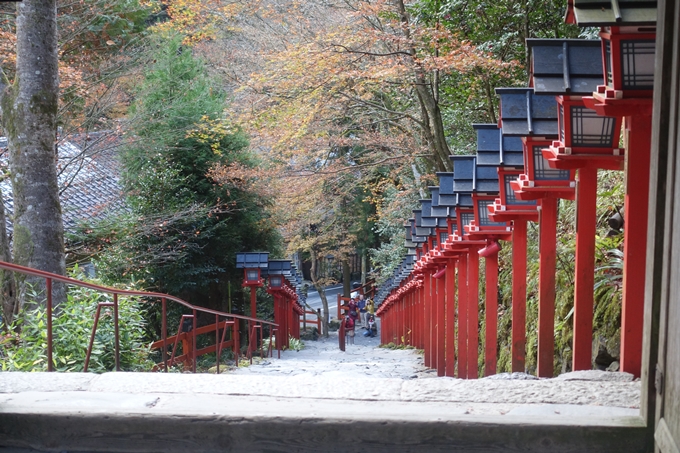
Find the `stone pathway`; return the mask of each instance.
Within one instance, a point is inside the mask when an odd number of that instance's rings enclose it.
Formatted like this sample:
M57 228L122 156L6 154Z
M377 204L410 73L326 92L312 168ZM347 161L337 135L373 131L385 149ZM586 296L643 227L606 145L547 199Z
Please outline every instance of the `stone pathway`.
M275 357L259 361L255 360L253 365L232 370L228 374L244 375L291 376L303 374L309 376L341 378L352 380L367 378L389 378L410 379L435 375L434 371L424 367L422 355L411 349L401 350L392 350L379 347L380 341L378 337L363 337L363 330L358 330L354 345L347 344L344 352L339 350L337 332L332 332L328 339L322 338L316 341L305 341L305 347L300 351L287 350L282 352L281 359Z
M584 371L568 373L552 379L541 379L522 373L504 373L478 380L466 380L437 376L434 370L424 367L422 355L413 349L395 350L380 348L378 338L355 337L355 345L347 345L345 353L338 349L337 333L332 333L330 338L306 342L302 351L283 351L280 359L266 359L249 366L230 371L228 375L275 379L287 378L300 397L321 398L341 398L430 402L444 402L471 405L466 413L523 414L542 412L573 414L577 405L581 415L635 415L639 407L640 384L630 374L595 371ZM346 392L347 388L360 388L360 392ZM348 387L347 383L358 384Z

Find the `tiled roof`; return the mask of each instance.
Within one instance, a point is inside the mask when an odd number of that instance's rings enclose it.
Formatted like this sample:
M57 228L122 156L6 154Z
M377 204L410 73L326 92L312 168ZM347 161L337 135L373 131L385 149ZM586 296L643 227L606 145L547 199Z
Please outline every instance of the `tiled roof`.
M73 230L79 223L92 221L126 209L124 198L120 184L120 163L118 157L118 139L109 133L98 133L62 139L58 146L59 155L57 168L64 227L66 231ZM13 211L13 198L10 178L5 178L0 184L8 221L8 227L11 231L11 219ZM0 166L6 167L8 163L7 139L0 137Z

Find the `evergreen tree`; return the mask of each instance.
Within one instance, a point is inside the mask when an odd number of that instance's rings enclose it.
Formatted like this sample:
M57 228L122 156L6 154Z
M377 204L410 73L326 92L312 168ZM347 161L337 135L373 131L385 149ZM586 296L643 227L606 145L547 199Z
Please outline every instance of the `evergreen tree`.
M208 74L205 64L191 53L193 49L183 46L180 36L157 42L153 62L144 77L131 110L134 120L131 140L123 155L124 171L123 180L131 211L98 234L101 243L111 243L99 257L99 266L109 280L116 280L131 273L144 281L149 288L177 295L199 305L226 310L227 283L230 278L239 283L242 276L234 271L235 253L244 250L268 250L276 252L278 243L276 229L266 216L267 201L239 187L217 185L207 174L215 165L257 166L257 160L247 150L248 141L244 133L223 117L222 113L227 101L227 94Z

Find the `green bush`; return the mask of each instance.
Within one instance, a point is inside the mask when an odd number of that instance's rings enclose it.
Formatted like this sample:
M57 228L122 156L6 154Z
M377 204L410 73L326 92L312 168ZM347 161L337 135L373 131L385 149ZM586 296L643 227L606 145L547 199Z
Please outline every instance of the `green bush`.
M59 305L53 316L53 361L55 370L76 372L83 371L87 349L92 331L98 302L112 302L113 296L84 288L71 286L68 292L67 300ZM12 331L17 332L0 338L0 370L5 371L47 371L47 319L45 306L22 311L15 321ZM149 348L145 336L144 305L136 298L118 298L119 310L120 366L123 371L148 371L155 365L149 358ZM115 370L115 353L113 307L102 307L99 324L96 332L88 371L100 373ZM28 299L32 298L35 294L28 294Z

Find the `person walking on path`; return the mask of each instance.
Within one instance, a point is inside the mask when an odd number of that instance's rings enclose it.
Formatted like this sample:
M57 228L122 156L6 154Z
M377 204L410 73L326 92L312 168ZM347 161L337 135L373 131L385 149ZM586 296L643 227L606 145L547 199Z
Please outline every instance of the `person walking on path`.
M350 316L346 316L344 320L345 326L345 340L346 344L354 344L355 328L355 324L354 319Z
M366 302L362 293L359 296L359 301L358 299L357 305L361 319L361 324L363 329L367 329L368 327L368 319L367 317L368 315L366 307Z
M355 323L355 325L359 317L359 314L357 304L354 298L351 298L348 304L348 311L349 317L351 317Z
M368 317L370 318L375 312L375 306L373 301L370 297L366 302L366 309L368 313Z

